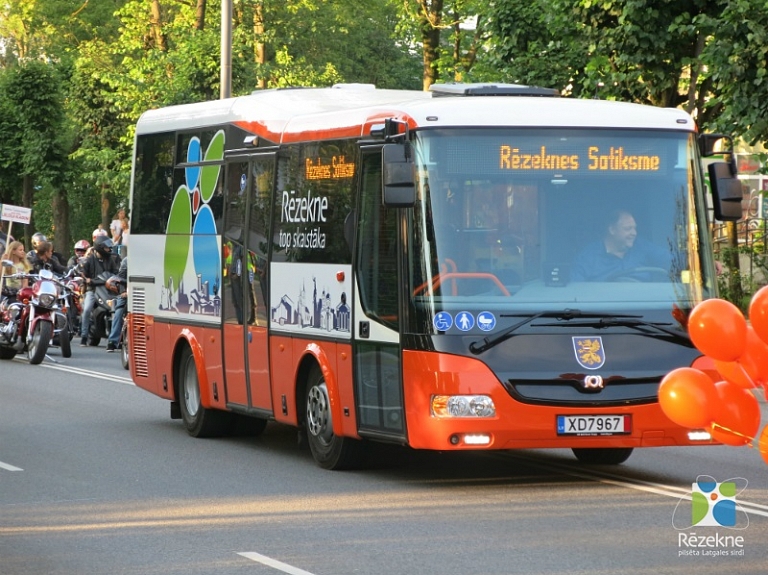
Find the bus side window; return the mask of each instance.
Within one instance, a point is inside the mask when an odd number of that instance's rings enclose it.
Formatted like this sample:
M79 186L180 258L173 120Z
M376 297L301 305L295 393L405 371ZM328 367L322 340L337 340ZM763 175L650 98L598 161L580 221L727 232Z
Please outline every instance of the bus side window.
M362 305L366 313L397 329L397 267L396 262L397 210L385 208L381 202L381 158L378 154L364 157L363 163L362 186L357 230L358 234L358 249L357 256L359 285Z

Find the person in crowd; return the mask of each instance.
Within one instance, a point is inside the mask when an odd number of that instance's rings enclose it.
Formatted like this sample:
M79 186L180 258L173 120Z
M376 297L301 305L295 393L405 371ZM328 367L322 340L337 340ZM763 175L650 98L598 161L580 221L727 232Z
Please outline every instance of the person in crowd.
M107 285L111 290L119 294L115 304L110 333L108 337L106 352L113 352L119 348L120 344L120 338L127 309L127 282L128 258L126 257L121 260L120 267L117 274L108 280Z
M120 246L123 227L122 229L122 220L126 218L126 212L124 208L120 208L114 216L110 226L111 237L114 244Z
M22 242L18 241L11 241L2 257L3 260L12 262L12 266L4 266L3 273L3 279L2 294L7 297L15 299L15 296L18 290L29 285L29 278L19 278L9 277L19 273L30 273L32 268L26 256L26 251Z
M94 242L91 255L86 256L80 267L82 276L85 282L86 290L82 312L81 327L81 341L80 346L88 346L88 335L90 328L92 312L97 300L95 289L96 285L103 285L107 281L100 277L103 272L107 272L111 275L115 275L119 272L120 260L118 255L112 253L113 243L109 237L101 236Z
M93 230L92 235L92 242L95 243L98 237L109 237L109 231L105 230L103 224L99 223L96 229Z
M62 275L66 274L67 269L58 259L53 253L53 245L47 241L43 241L38 243L33 256L29 261L32 268L32 273L39 273L41 269L48 269L56 274Z
M47 241L47 237L43 234L39 232L37 232L32 235L31 240L31 249L27 253L27 259L31 262L35 256L37 247L41 242Z
M124 247L128 245L129 233L129 219L125 217L120 220L121 230L121 243Z
M616 210L609 215L607 227L602 239L586 247L575 259L571 272L571 281L608 281L619 276L624 272L631 272L640 268L653 268L669 270L671 263L670 254L659 246L638 237L636 220L628 210ZM648 272L637 271L639 275Z
M85 257L87 251L90 247L90 243L86 240L83 239L76 242L74 246L74 255L68 260L67 264L67 268L71 269L78 265L81 259Z

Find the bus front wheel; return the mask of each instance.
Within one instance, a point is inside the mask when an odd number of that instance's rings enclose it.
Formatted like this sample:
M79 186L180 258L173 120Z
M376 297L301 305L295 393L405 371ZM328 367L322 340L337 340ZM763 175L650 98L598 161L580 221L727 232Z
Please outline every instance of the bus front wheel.
M187 347L182 351L178 367L178 396L183 421L187 432L194 437L215 437L228 434L233 423L233 414L223 411L205 408L201 403L201 396L197 371L192 351Z
M633 452L633 448L573 448L572 450L577 459L581 462L587 464L595 464L616 465L625 462Z
M306 387L305 402L305 424L308 443L313 456L318 465L325 469L337 470L354 468L359 465L360 449L360 441L350 438L336 436L333 431L333 426L330 402L327 386L319 367L315 366L310 373Z

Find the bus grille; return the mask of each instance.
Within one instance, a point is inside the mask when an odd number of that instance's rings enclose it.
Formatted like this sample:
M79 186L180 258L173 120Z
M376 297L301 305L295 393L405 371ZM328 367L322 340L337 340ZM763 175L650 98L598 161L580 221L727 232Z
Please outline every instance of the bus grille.
M132 295L132 330L130 342L131 360L134 366L136 377L149 378L148 367L145 306L146 306L145 290L141 288L134 288Z

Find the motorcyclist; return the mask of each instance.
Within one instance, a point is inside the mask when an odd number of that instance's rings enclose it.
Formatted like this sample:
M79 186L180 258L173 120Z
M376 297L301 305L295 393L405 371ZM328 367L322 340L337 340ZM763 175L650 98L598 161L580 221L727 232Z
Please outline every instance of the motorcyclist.
M39 232L37 232L32 235L31 240L31 249L27 253L27 259L31 262L36 255L36 249L40 243L47 241L47 237L43 234Z
M100 278L102 272L108 272L113 275L119 273L120 259L118 255L112 253L113 242L110 238L99 236L94 243L92 253L84 259L80 266L81 272L86 288L81 320L81 346L87 346L92 312L98 299L94 290L96 285L103 285L106 281Z
M51 243L47 241L40 241L33 252L33 256L28 258L30 264L32 268L32 273L37 274L43 269L48 269L57 274L62 275L67 272L67 268L63 266L53 253L53 247Z
M127 283L128 257L122 259L118 273L107 281L107 288L114 292L119 294L119 298L115 301L114 313L112 319L111 329L108 337L107 352L113 352L118 349L127 306Z
M89 242L85 239L81 239L75 243L74 248L74 255L68 260L67 264L67 268L71 269L78 265L82 258L84 258L88 249L91 247Z

